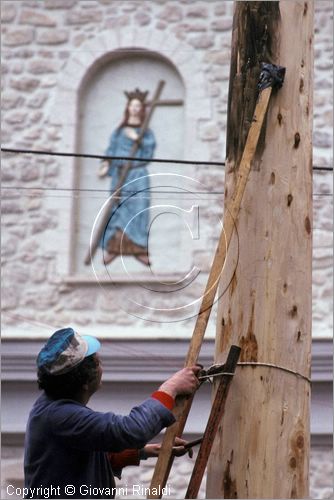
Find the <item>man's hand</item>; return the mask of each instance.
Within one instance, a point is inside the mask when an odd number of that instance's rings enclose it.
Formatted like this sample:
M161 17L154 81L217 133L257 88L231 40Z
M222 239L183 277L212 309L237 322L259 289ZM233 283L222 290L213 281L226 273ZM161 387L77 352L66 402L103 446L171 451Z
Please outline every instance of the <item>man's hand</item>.
M185 449L185 446L188 442L180 438L176 437L175 439L175 443L173 447L172 452L173 456L182 456L188 453L189 457L192 458L193 454L193 448ZM152 444L148 444L143 448L142 452L146 459L147 458L154 457L158 457L161 448L161 444L156 443Z
M198 372L200 371L201 367L197 365L193 366L184 368L177 372L160 386L159 390L165 392L174 398L180 395L188 395L193 393L199 387L200 383L197 377Z

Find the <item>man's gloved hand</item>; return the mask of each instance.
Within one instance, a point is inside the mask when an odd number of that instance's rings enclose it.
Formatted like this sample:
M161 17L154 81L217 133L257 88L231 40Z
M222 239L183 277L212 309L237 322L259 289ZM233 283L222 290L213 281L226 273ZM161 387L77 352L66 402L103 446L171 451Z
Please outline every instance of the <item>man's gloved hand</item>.
M199 387L200 383L197 376L198 372L201 370L201 366L195 365L193 366L184 368L177 372L166 381L159 387L159 391L163 391L171 396L175 399L178 395L188 395L193 393Z

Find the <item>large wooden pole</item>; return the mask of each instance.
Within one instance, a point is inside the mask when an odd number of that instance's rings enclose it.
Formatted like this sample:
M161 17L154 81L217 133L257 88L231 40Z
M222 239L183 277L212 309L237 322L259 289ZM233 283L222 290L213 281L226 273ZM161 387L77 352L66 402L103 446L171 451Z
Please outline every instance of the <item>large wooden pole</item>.
M236 2L233 26L231 70L229 95L225 207L229 205L238 173L238 167L256 100L256 85L261 61L270 62L286 67L285 83L282 89L271 98L265 126L253 165L237 223L237 231L230 246L220 289L223 291L236 268L232 282L227 292L219 300L217 325L216 362L223 362L231 344L238 344L242 349L240 360L243 364L238 366L226 409L212 452L208 469L207 498L304 498L308 496L310 384L311 320L312 204L312 84L313 60L313 2L295 0L278 2Z

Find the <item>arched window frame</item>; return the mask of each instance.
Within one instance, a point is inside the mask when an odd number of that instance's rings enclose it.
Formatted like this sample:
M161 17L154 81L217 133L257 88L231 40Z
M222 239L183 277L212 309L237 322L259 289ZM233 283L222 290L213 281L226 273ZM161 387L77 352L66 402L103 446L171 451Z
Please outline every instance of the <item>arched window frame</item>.
M198 123L210 120L212 116L211 101L205 92L205 78L199 58L193 47L178 39L172 33L164 34L159 31L147 31L143 29L135 32L131 37L129 33L116 34L112 32L106 32L83 44L80 51L76 51L66 64L59 83L53 106L50 112L50 123L60 129L59 151L72 152L77 152L77 135L80 105L79 98L81 89L94 73L120 50L133 51L146 51L153 52L168 60L177 70L184 84L186 96L184 111L185 115L184 148L185 158L209 157L209 151L207 143L201 142L198 136ZM63 199L59 223L59 238L61 243L58 247L57 258L57 272L65 282L95 282L94 275L90 278L82 278L73 274L73 267L71 260L73 255L74 213L74 203L72 197ZM62 157L61 162L59 185L68 189L75 189L77 184L76 177L76 170L77 162L76 158L68 158ZM158 51L159 46L164 49Z

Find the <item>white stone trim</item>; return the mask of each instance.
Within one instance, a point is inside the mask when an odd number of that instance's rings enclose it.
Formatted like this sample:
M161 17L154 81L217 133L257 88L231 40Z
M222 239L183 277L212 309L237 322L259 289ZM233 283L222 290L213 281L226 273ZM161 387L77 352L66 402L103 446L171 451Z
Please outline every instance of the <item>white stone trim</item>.
M134 340L136 339L108 338L103 340L101 353L104 360L104 369L107 380L133 382L162 380L172 370L177 369L183 364L189 343L189 339L165 339L157 338ZM7 338L2 340L2 374L3 380L27 381L35 379L35 354L39 352L50 332L45 335L28 339L25 332L22 338ZM312 341L312 373L311 378L312 382L332 382L333 378L332 353L332 341L328 339L317 339ZM214 359L214 350L215 338L204 340L200 356L200 362L206 366L212 364Z
M113 393L113 407L122 409L125 400L116 388L120 384L141 400L145 399L159 384L174 372L182 367L189 344L189 340L130 340L115 339L102 342L101 355L103 362L104 391L97 394L92 403L101 412L110 406L109 394ZM35 381L35 357L46 340L22 339L2 341L2 395L3 407L2 430L7 440L13 435L24 433L24 417L28 412L37 393ZM312 445L329 446L332 441L332 372L331 340L313 340L312 359L312 383L311 420ZM211 399L211 389L209 384L196 395L196 418L192 417L187 425L188 432L195 433L202 432L205 427ZM206 368L213 363L214 349L214 339L204 341L199 360ZM22 408L21 414L17 414L18 400Z

